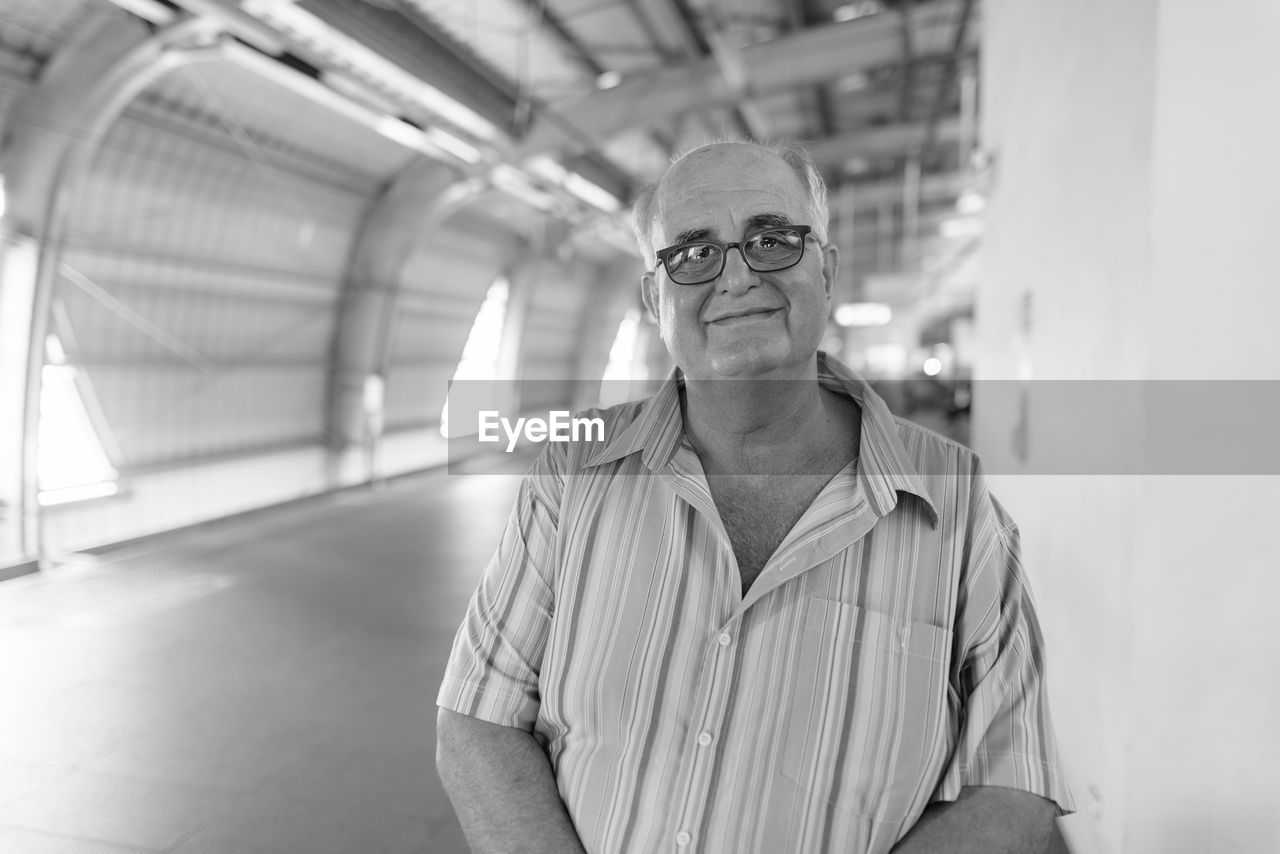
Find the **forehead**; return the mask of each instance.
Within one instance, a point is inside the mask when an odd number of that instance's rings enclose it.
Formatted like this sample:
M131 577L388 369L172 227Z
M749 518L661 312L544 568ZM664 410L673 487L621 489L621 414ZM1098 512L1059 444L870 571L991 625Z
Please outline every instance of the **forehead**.
M767 213L781 214L798 223L806 223L807 198L805 190L795 172L776 155L743 145L727 144L697 150L674 165L659 185L657 219L658 229L664 239L692 229L706 229L711 235L726 239L739 235L750 216Z

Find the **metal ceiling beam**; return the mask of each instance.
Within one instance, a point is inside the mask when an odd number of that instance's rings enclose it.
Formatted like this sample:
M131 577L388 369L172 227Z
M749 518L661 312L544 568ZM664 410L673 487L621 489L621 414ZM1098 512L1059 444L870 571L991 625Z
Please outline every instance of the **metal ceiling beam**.
M929 129L925 122L883 126L810 142L805 145L821 169L828 170L837 169L852 157L882 157L908 154L919 151L925 143ZM934 135L934 142L950 142L959 140L961 129L959 119L948 118L937 122Z
M636 126L656 124L693 110L732 105L742 99L779 92L901 61L901 17L898 13L886 12L848 22L816 27L745 48L739 52L741 80L728 80L716 59L709 58L633 76L614 89L587 95L567 103L556 111L560 118L588 137L600 142ZM960 0L937 0L912 7L913 44L918 57L950 53ZM523 157L580 145L548 116L536 121L517 149ZM974 26L967 31L966 42L977 46L978 30Z
M946 108L948 94L956 84L960 60L965 50L966 43L971 40L967 35L970 19L973 13L974 0L963 0L956 25L949 57L946 63L944 77L935 93L935 99L928 119L922 155L927 157L933 149L936 139L938 125Z
M757 137L765 135L765 118L740 96L746 72L741 68L739 58L718 32L705 30L699 26L697 19L698 13L690 7L688 0L659 0L650 4L650 10L660 15L672 24L682 29L685 34L684 40L693 56L710 60L715 71L739 96L724 105L733 107L733 120L739 127L739 131L749 136Z
M903 189L901 180L878 180L873 182L860 183L855 181L853 197L856 210L868 211L879 205L885 204L894 205L902 203ZM920 186L920 197L923 202L952 200L958 196L963 189L968 176L962 171L923 175ZM838 207L839 199L838 195L832 199L833 207ZM839 215L839 210L833 210L834 214Z

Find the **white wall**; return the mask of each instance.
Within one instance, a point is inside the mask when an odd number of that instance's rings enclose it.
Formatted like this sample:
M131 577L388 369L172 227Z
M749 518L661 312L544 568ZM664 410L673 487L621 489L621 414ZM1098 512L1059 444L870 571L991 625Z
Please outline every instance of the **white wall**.
M1106 850L1131 854L1280 851L1280 791L1273 772L1280 764L1280 687L1280 632L1272 615L1280 598L1280 552L1269 533L1280 498L1280 477L1069 476L1036 474L1037 467L1102 412L1049 413L1041 380L1280 378L1280 358L1271 329L1280 310L1272 195L1280 183L1280 79L1273 62L1280 49L1280 6L1271 0L1244 0L1211 6L1148 0L1062 4L1039 0L989 0L984 5L983 138L997 158L977 312L977 377L1026 380L1028 456L1024 464L1016 458L1017 396L976 389L974 443L994 470L1031 472L996 477L995 489L1023 528L1026 556L1046 632L1054 709L1081 810L1095 822ZM1026 292L1032 296L1029 329L1019 319ZM1162 424L1139 422L1148 437Z

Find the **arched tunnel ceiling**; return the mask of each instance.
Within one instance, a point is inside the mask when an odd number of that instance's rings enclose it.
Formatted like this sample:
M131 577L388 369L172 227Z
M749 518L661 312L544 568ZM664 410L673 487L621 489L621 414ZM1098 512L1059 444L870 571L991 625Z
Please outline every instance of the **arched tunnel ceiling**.
M403 117L430 135L446 133L471 151L453 164L473 173L503 162L522 170L548 156L624 203L659 174L673 151L710 138L728 135L797 139L810 143L834 190L847 182L885 197L892 192L877 185L900 186L908 158L920 158L925 179L958 172L973 141L973 122L960 122L962 68L972 68L977 57L980 9L973 0L381 0L110 0L162 27L185 15L199 16L348 99L384 115Z
M386 184L424 152L463 177L510 166L520 187L475 196L475 211L537 240L539 219L558 218L582 226L603 218L611 227L592 226L600 240L574 242L597 262L629 251L621 210L639 188L655 179L676 149L725 134L806 141L833 189L833 212L894 231L888 240L902 242L907 226L952 205L964 187L965 154L975 145L973 112L961 119L960 72L976 62L979 29L976 0L447 0L109 0L159 31L191 17L207 22L231 61L181 69L151 88L133 113L148 109L241 123L232 136L261 153L355 186ZM101 11L106 0L9 0L0 38L38 67L80 16ZM617 200L604 213L563 193L564 175L584 178ZM918 211L906 214L904 178L913 159L920 163ZM442 150L434 133L459 142L475 156ZM298 80L325 97L299 96ZM391 120L397 134L379 125Z

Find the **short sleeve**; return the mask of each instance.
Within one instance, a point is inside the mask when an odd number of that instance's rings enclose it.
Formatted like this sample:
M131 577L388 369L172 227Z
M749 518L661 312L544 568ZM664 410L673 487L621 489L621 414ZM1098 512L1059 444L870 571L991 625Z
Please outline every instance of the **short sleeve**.
M981 474L976 474L969 534L969 564L960 584L956 631L960 664L952 680L961 705L957 746L930 801L953 801L965 786L1000 786L1031 792L1054 801L1066 813L1075 809L1062 767L1048 707L1043 639L1021 562L1017 527L986 489Z
M455 638L437 699L438 706L493 723L532 731L540 706L538 679L554 606L552 573L558 521L559 478L545 453L523 480L497 550L486 567Z

